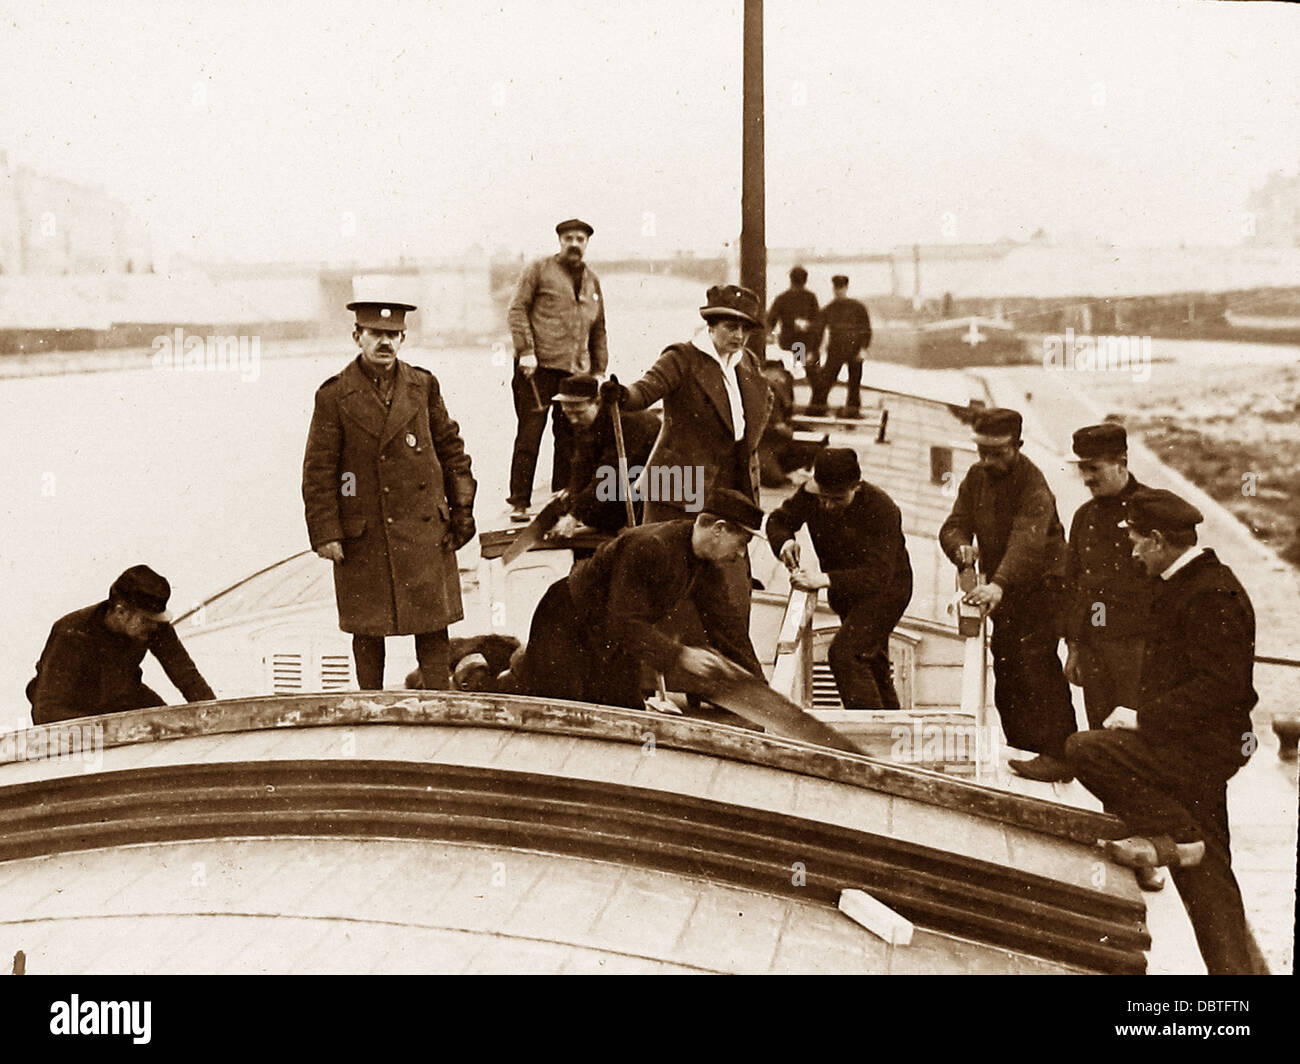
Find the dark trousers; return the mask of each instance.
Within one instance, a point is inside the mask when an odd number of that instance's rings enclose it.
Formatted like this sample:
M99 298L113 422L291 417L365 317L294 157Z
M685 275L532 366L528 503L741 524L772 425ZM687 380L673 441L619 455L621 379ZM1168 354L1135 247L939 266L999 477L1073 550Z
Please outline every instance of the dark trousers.
M900 708L899 698L892 681L888 651L889 637L905 610L910 597L910 584L906 598L896 595L884 600L874 598L851 604L841 618L840 628L828 649L828 661L845 709L875 709L896 710Z
M1078 779L1101 800L1106 810L1121 819L1131 834L1146 837L1168 835L1176 842L1205 841L1206 851L1203 860L1193 868L1171 869L1172 878L1183 901L1209 974L1251 974L1253 970L1241 893L1232 871L1225 785L1237 766L1210 762L1173 747L1148 741L1139 730L1090 730L1071 737L1066 746L1066 758Z
M1133 707L1137 699L1145 641L1137 638L1130 640L1093 640L1077 644L1082 673L1082 685L1087 719L1090 728L1100 728L1105 720L1117 706Z
M1055 596L1042 586L1008 590L992 617L991 651L993 656L994 698L1008 745L1061 759L1066 738L1076 731L1070 691L1056 650L1059 643Z
M418 634L414 637L417 659L424 690L447 690L450 686L450 656L447 629ZM382 690L385 656L385 637L353 634L353 653L358 683L360 690Z
M533 373L532 380L536 385L536 396L528 378L516 366L511 385L517 424L510 474L509 504L530 506L536 466L549 408L554 439L552 490L557 492L568 485L573 448L573 431L559 404L551 403L563 381L570 375L567 371L540 367ZM537 410L539 398L543 409Z
M592 622L588 613L575 605L570 595L566 576L550 586L535 609L523 658L504 686L505 691L539 697L573 700L636 709L645 708L640 686L640 667L638 662L607 645L593 647L586 637Z
M830 390L837 380L841 366L848 366L846 408L855 409L860 407L860 389L863 370L863 362L855 352L828 347L825 365L817 372L815 381L812 382L812 395L810 401L810 411L825 410Z

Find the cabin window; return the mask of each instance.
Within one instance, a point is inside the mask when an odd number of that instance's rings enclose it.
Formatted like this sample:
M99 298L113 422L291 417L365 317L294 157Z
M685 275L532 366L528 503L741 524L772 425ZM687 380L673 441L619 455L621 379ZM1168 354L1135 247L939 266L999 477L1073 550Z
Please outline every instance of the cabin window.
M953 468L953 449L948 446L930 446L930 479L933 484L944 485L950 481Z

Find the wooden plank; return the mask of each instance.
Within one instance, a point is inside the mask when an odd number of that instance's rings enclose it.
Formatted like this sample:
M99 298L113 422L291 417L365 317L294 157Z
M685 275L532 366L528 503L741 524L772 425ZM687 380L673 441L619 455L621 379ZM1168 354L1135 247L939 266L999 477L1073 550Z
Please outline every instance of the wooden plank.
M914 931L913 924L865 891L853 889L841 890L838 905L841 912L891 946L906 946L911 943Z

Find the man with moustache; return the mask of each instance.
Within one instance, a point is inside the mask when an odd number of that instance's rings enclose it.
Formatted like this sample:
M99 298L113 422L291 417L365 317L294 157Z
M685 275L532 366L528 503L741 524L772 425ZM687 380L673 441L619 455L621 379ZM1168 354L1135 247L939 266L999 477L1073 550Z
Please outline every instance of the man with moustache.
M975 423L974 439L980 456L961 483L954 506L938 533L941 548L960 570L975 566L977 542L979 568L989 579L966 596L967 603L988 609L992 625L991 645L995 681L994 698L1009 746L1038 753L1033 759L1008 761L1010 768L1024 777L1047 782L1068 781L1074 777L1063 761L1065 740L1075 729L1073 704L1057 653L1060 604L1065 563L1065 539L1053 495L1041 471L1021 453L1022 418L1018 411L998 408L982 411Z
M1124 822L1130 837L1100 843L1112 859L1137 871L1141 880L1156 868L1169 866L1210 974L1251 974L1252 964L1241 893L1232 871L1226 791L1227 783L1256 749L1250 713L1258 698L1253 685L1255 618L1249 596L1230 569L1210 550L1197 547L1196 525L1204 519L1200 511L1170 491L1143 488L1128 496L1126 524L1133 555L1157 584L1137 694L1132 704L1115 707L1100 729L1072 735L1066 745L1066 759L1079 780Z
M386 636L414 635L417 658L426 688L446 689L449 683L448 626L463 617L459 573L455 553L475 536L473 509L476 487L457 423L448 416L437 379L428 371L396 358L405 337L405 316L417 308L396 302L353 302L347 306L357 314L353 337L360 351L357 358L318 389L303 462L302 491L310 546L333 565L340 629L351 634L357 679L361 690L382 690Z
M826 588L828 603L841 619L840 628L828 649L828 658L843 704L847 709L896 710L901 706L891 678L888 651L889 637L905 610L912 595L912 575L899 508L885 492L862 479L858 456L850 448L827 448L815 458L814 477L768 517L766 532L770 547L791 571L791 585L810 592ZM806 523L823 573L815 576L800 567L800 548L794 537Z
M565 378L573 374L604 375L608 361L604 303L599 280L583 260L594 227L574 217L556 224L559 253L532 262L522 273L507 314L514 348L514 371L511 384L517 423L510 474L509 499L512 520L527 521L534 475L549 405ZM573 433L558 407L551 408L554 449L552 489L557 491L568 485Z
M1065 674L1070 683L1082 687L1089 726L1097 729L1118 705L1133 705L1137 692L1151 602L1159 584L1133 555L1125 520L1130 499L1144 488L1127 468L1127 437L1123 425L1109 422L1080 428L1073 435L1074 464L1092 497L1077 510L1070 529L1067 553L1067 606L1065 629L1068 651Z

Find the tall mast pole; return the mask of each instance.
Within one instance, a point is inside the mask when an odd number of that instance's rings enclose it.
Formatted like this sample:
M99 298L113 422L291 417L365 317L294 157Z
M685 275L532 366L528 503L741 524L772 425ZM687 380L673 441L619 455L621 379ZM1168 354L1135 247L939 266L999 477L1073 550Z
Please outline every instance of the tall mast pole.
M743 104L741 228L740 241L740 284L756 293L762 306L766 308L765 166L764 129L763 10L762 0L744 0L743 29Z

